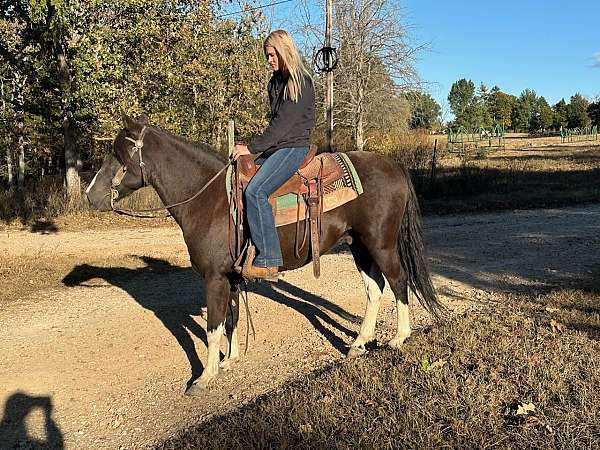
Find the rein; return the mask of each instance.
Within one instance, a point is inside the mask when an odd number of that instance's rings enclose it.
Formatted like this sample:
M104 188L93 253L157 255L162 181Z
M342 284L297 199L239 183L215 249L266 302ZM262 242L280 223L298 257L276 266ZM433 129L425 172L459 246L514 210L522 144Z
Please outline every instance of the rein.
M140 218L157 218L160 216L147 215L143 215L139 213L150 213L164 210L183 205L192 201L204 192L233 162L230 161L221 169L198 191L193 195L185 200L161 207L155 208L136 210L115 208L115 201L119 195L117 188L119 186L127 171L127 167L124 165L121 166L111 181L111 186L110 201L112 210L117 213ZM146 171L146 166L143 160L142 152L143 144L143 139L147 130L147 126L143 126L139 139L135 140L129 137L124 137L135 144L129 152L131 159L136 152L139 154L139 165L141 170L142 182L142 187L148 186ZM161 217L169 217L169 214Z

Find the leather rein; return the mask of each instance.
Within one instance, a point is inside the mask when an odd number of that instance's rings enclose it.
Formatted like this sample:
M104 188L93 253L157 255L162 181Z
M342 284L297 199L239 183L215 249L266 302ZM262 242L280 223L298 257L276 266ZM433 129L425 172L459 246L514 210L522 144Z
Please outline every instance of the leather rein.
M116 208L114 202L119 196L118 188L127 172L127 167L124 165L121 166L111 180L110 197L110 202L112 210L117 213L140 218L149 218L168 217L170 214L163 216L144 215L139 213L149 213L156 212L182 205L190 202L199 196L233 163L230 161L221 169L198 191L193 195L185 200L161 207L155 208L136 210ZM139 166L141 171L142 185L139 187L144 187L148 186L146 170L146 166L143 160L143 155L142 150L144 145L143 140L147 131L147 126L144 125L138 139L133 139L127 136L125 138L133 143L133 147L128 152L131 159L137 152L139 156Z

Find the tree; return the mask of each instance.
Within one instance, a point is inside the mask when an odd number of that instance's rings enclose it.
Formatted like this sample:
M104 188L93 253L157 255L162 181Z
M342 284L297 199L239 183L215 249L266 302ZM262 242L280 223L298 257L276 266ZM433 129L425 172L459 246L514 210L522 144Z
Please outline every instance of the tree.
M107 3L94 0L23 0L19 2L0 0L0 120L0 130L8 130L0 144L0 177L9 178L17 158L31 174L40 174L49 169L56 170L58 161L65 161L76 170L80 163L88 167L101 160L111 148L110 143L120 125L120 112L148 113L153 121L189 138L219 144L228 118L236 118L238 137L242 139L259 131L265 121L267 106L263 100L268 73L261 47L264 32L259 15L253 11L244 12L240 21L216 19L210 3L202 0L175 2L168 0L127 0ZM65 175L70 171L64 167L58 170Z
M493 124L501 124L506 130L512 126L512 113L516 97L502 92L498 86L494 86L490 92L488 103L488 111L491 117Z
M581 128L590 126L591 121L587 113L587 111L589 104L588 100L584 98L581 94L578 93L570 98L570 102L567 108L567 112L568 128Z
M490 127L494 125L490 111L491 93L485 84L481 83L478 89L477 94L475 100L475 126Z
M588 115L591 121L591 125L594 126L600 126L600 98L593 102L589 104L587 111Z
M458 127L462 127L471 128L477 126L476 121L476 108L475 85L471 80L461 79L452 84L448 97L448 99L451 109L455 116L454 124Z
M411 115L409 123L410 128L416 129L421 128L430 130L440 126L441 120L441 107L429 94L420 92L412 92L404 95L411 106Z
M512 119L515 130L523 131L527 131L536 126L535 120L535 113L538 102L537 94L532 89L525 89L516 101L514 106Z
M568 124L568 110L567 105L564 99L562 99L554 105L553 108L554 117L553 122L553 129L558 130L565 128L567 128Z
M554 115L552 109L549 105L545 98L542 95L538 100L536 107L536 120L537 118L536 128L544 130L551 128L554 120Z
M414 88L418 83L414 62L415 56L422 47L410 45L399 4L396 0L338 0L335 5L334 25L337 32L334 37L339 60L338 67L334 74L336 103L335 122L352 130L354 142L357 149L363 150L368 139L367 132L377 125L368 118L375 117L385 109L386 99L391 100L400 92Z

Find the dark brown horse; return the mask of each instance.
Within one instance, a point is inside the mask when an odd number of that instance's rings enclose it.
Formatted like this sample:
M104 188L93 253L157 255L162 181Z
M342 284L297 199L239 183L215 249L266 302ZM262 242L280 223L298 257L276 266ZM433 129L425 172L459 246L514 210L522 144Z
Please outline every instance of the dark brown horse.
M152 185L166 206L192 197L204 187L205 191L187 203L168 209L182 230L188 249L192 267L204 278L207 305L208 362L192 390L204 387L218 375L220 369L226 369L239 358L237 323L239 315L239 275L232 269L233 263L228 247L228 200L225 189L225 173L218 173L226 164L207 145L190 143L157 127L149 125L144 117L135 121L125 116L125 128L115 137L113 154L108 158L87 189L87 197L98 210L111 211L111 183L116 201L147 184ZM352 255L364 281L367 295L367 306L358 337L350 346L348 357L365 353L365 345L374 338L376 318L386 278L394 294L397 304L397 334L388 344L398 348L410 334L408 288L412 289L423 306L434 315L441 309L432 286L424 254L420 214L416 196L407 171L387 158L367 152L349 152L349 156L361 178L364 193L356 199L323 215L320 251L326 252L342 239L348 240ZM284 262L283 270L295 269L310 263L310 249L304 248L298 259L294 253L295 224L278 228ZM220 342L224 333L228 340L228 350L224 360L220 361Z

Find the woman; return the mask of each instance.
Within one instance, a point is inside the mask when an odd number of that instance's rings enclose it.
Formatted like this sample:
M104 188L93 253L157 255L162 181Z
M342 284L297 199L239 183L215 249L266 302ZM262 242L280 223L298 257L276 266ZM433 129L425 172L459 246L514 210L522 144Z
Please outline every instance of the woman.
M277 277L278 269L283 263L281 251L272 210L267 198L297 171L308 153L310 133L314 126L314 109L315 95L312 79L300 56L298 49L288 33L282 30L276 30L267 37L263 46L264 53L273 72L268 88L271 111L271 120L265 131L248 145L239 144L235 146L233 153L234 160L245 154L261 154L256 162L262 165L245 190L246 210L251 237L257 251L257 255L251 267L243 272L244 277L251 279L260 278L273 279Z

